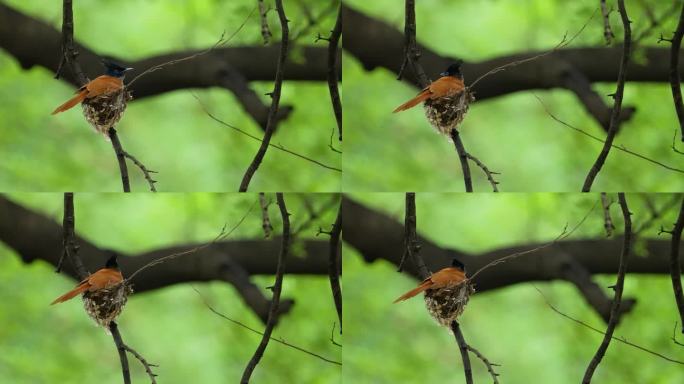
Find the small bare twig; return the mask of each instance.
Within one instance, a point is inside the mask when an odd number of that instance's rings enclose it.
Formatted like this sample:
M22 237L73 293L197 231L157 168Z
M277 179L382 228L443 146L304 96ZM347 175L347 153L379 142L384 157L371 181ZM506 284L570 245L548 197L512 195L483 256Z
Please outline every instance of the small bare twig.
M684 333L684 293L682 287L681 276L682 270L679 256L682 233L684 229L684 198L682 198L679 214L677 220L671 233L672 237L670 251L670 273L675 300L678 310L680 316L680 320L683 325L682 328L682 333Z
M124 349L128 352L134 355L140 362L143 366L150 379L152 384L156 384L156 379L157 375L153 372L152 367L158 367L157 365L149 363L144 357L132 348L125 344L123 344Z
M460 161L463 173L463 177L465 186L465 192L473 192L472 181L470 170L468 162L468 154L461 140L460 135L457 129L452 129L450 133L451 138L453 142Z
M340 334L342 334L342 293L340 283L341 269L341 257L340 240L342 229L342 206L340 201L340 204L335 222L332 227L330 235L330 241L329 245L330 249L328 269L329 277L333 299L337 313L340 326Z
M612 203L608 198L606 193L602 192L600 195L603 212L604 218L604 228L606 232L606 237L611 237L615 228L612 219L610 212L610 207Z
M152 179L150 173L157 173L156 171L150 170L145 167L137 158L122 149L123 156L131 160L142 172L150 187L151 192L157 192L154 184L158 181Z
M210 246L228 237L241 225L254 208L256 201L255 201L237 223L227 232L225 225L220 232L212 241L185 251L179 252L156 259L146 264L137 270L126 279L126 283L132 281L135 276L146 269L165 262L172 259L197 252Z
M611 28L610 23L609 16L613 9L609 10L606 4L606 0L601 0L600 4L601 12L603 17L604 31L604 37L606 41L606 45L610 45L612 42L612 40L615 36Z
M276 0L276 7L281 25L282 33L280 51L276 72L273 92L271 93L272 101L267 120L265 132L260 147L245 173L239 187L239 192L246 192L253 176L264 158L274 131L280 101L282 85L284 78L284 69L285 61L287 57L289 41L289 32L288 21L283 7L282 0Z
M408 257L413 263L421 279L427 278L430 274L426 266L419 253L421 248L418 239L416 227L417 227L417 220L415 198L415 193L411 192L407 192L405 196L405 209L404 238L405 250L398 267L398 272L402 272L404 263Z
M605 335L607 334L603 331L590 325L583 321L575 318L561 311L551 304L547 297L543 293L539 288L533 285L536 291L541 295L547 306L549 306L553 311L562 316L599 334ZM630 346L637 349L663 359L670 362L678 364L684 365L684 361L680 361L666 356L654 351L638 345L633 343L629 341L623 337L619 337L611 336L612 340L614 340Z
M621 208L624 220L624 237L623 248L620 257L616 284L614 286L615 295L611 306L610 315L606 331L602 342L589 364L585 372L583 379L583 384L589 384L597 367L601 362L609 346L615 328L618 322L628 259L631 252L632 228L631 216L624 193L618 193L618 201ZM618 0L620 11L625 17L623 0Z
M676 338L676 333L678 325L676 321L673 329L673 333L671 339L675 344L680 346L684 346L684 343L679 342Z
M342 344L339 343L334 340L334 332L336 327L336 323L334 321L332 326L330 340L332 344L338 347L342 347ZM340 330L340 333L342 333L342 330Z
M198 294L206 307L212 312L218 316L254 333L263 336L264 333L249 326L239 321L233 319L218 311L210 305L203 295L193 286L193 290ZM338 365L342 365L342 363L334 360L332 360L323 356L305 349L289 343L281 338L276 338L270 337L270 341L271 340L304 353L308 354L328 363Z
M267 202L265 197L265 193L261 192L259 194L259 202L262 214L262 226L264 233L264 237L268 239L271 235L273 229L268 212L268 208L271 202Z
M582 188L582 192L589 192L595 179L602 168L609 154L615 136L617 132L617 128L622 107L622 103L626 78L626 72L631 52L631 28L630 23L624 3L624 0L618 0L618 8L624 29L624 33L623 52L618 73L617 88L614 97L614 105L612 111L605 143L597 158L588 173Z
M258 8L260 17L261 25L261 33L264 45L268 45L272 36L272 34L269 27L267 18L267 14L270 9L266 7L263 0L258 0Z
M286 259L289 251L290 243L290 223L289 216L282 193L276 193L277 203L279 207L283 224L281 249L279 254L275 280L272 290L273 296L268 318L262 339L260 343L246 367L241 380L241 384L247 384L255 368L263 356L267 346L277 318ZM276 5L283 17L284 15L282 5L282 0L276 0Z
M497 185L500 183L494 179L494 175L497 175L501 173L489 170L489 168L477 158L470 153L466 153L467 158L474 162L485 174L487 179L492 187L494 192L499 192Z
M493 380L493 384L499 384L498 378L499 374L495 372L494 367L501 365L490 362L485 356L472 346L468 344L467 346L468 350L476 355L485 365Z
M456 321L452 321L451 325L451 329L455 337L462 358L466 383L469 384L473 384L472 370L468 353L468 346L460 329L460 324Z
M623 145L617 145L611 144L612 148L619 150L636 157L654 164L671 171L684 174L684 170L673 167L652 159L628 149ZM597 141L602 143L606 143L606 141L591 134L583 130L573 126L568 123L561 120L550 112L550 111L546 105L539 96L533 93L536 99L539 101L546 112L550 117L559 123Z

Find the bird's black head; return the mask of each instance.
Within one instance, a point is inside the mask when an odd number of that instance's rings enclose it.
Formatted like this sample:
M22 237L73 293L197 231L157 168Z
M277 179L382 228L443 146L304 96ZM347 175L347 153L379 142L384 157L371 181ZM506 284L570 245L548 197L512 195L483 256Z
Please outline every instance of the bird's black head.
M455 258L453 259L452 260L452 264L451 262L452 267L458 268L459 269L465 272L465 266L462 262Z
M119 268L117 260L117 254L112 254L109 258L106 263L105 268L112 268L117 269Z
M124 74L134 68L130 68L124 67L110 60L106 59L102 59L101 62L105 66L106 70L106 74L113 77L122 78L126 75Z
M444 76L450 76L460 78L464 77L463 76L461 72L461 66L463 62L462 60L457 60L457 61L449 66L446 70L439 75Z

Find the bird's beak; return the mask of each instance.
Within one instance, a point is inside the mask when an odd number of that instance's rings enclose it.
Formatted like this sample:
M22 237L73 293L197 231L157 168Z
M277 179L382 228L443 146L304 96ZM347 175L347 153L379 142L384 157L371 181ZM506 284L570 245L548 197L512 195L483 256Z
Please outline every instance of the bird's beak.
M447 76L449 75L448 72L444 72L440 73L440 76L445 77L443 76Z
M129 68L125 68L124 71L125 72L127 72L134 69L135 68L130 67Z

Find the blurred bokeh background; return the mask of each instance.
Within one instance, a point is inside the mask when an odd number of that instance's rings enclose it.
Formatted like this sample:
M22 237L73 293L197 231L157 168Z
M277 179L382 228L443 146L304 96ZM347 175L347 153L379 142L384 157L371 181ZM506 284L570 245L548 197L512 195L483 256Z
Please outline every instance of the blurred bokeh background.
M54 266L43 261L24 264L15 251L0 243L0 359L0 383L121 383L121 366L112 338L87 317L79 298L56 306L49 305L52 300L75 286L75 281L54 271ZM264 325L244 303L231 284L223 282L177 284L131 296L118 322L124 341L155 365L159 383L203 383L238 382L261 337L213 314L203 301L203 296L219 313L263 331ZM143 194L77 194L75 198L76 232L99 247L133 254L180 244L211 241L225 224L231 229L256 201L256 195L186 194L147 195ZM337 319L327 275L285 275L281 299L295 299L292 310L280 319L272 335L336 361L341 361L341 349L330 342L331 330ZM252 378L255 383L335 383L340 381L341 368L272 341ZM11 200L61 223L62 213L62 194L16 194L8 196ZM309 219L307 207L329 207L334 196L285 194L294 230ZM264 239L259 204L228 239ZM330 209L323 211L299 233L298 240L315 238L319 226L328 231L337 211L337 199ZM150 382L137 360L130 355L129 360L134 382ZM268 195L274 234L280 233L282 227L274 196ZM251 278L270 297L267 287L273 284L274 276L257 275ZM292 246L291 258L301 257L302 250L297 239ZM335 340L341 343L341 337L336 330ZM145 280L146 271L139 277Z
M392 114L393 109L418 93L418 89L396 79L396 74L384 68L366 70L359 59L347 49L343 56L345 82L343 95L344 119L346 127L344 191L463 191L462 171L452 143L437 134L427 121L421 106L398 114ZM551 113L566 122L599 137L605 137L605 132L580 103L576 95L568 89L556 88L550 90L527 90L474 102L459 130L466 149L493 170L502 173L496 176L501 191L579 191L586 175L603 145L554 121L535 97L539 96ZM584 30L567 48L606 47L598 1L580 2L537 0L522 1L510 0L482 1L452 0L425 0L416 2L417 41L438 54L465 60L464 73L466 85L475 80L468 70L470 64L517 53L533 55L556 46L567 32L570 39L596 13ZM684 169L684 157L672 151L673 134L679 129L666 71L663 71L663 81L657 83L631 82L628 71L623 106L636 106L636 113L622 126L615 143L679 169ZM684 186L683 174L672 172L614 149L594 185L595 191L681 191ZM669 51L669 44L656 44L661 32L667 38L674 31L681 6L673 9L673 0L626 1L635 38L649 29L630 59L648 66L642 49L653 46ZM393 27L399 34L404 32L404 7L393 0L366 1L346 0L346 6ZM613 8L610 18L617 47L622 42L622 29L615 1L608 1L608 6ZM475 191L492 191L483 173L471 162ZM609 106L614 101L607 95L615 92L615 83L594 83L593 88ZM391 44L375 39L369 31L369 42L379 48ZM402 63L401 49L388 48L384 51L396 52L396 67ZM426 74L434 81L439 72ZM682 150L679 131L676 145ZM651 17L660 21L652 28ZM494 74L489 77L493 81L502 74ZM612 65L618 68L619 56Z
M53 109L71 97L75 88L61 80L53 79L54 73L38 66L26 70L9 52L0 49L0 154L0 191L121 191L119 171L112 147L86 123L80 107L55 116L49 115ZM259 146L258 142L212 120L194 97L193 92L217 118L259 137L263 136L263 131L238 103L232 92L221 88L177 90L131 102L117 129L124 148L157 173L159 191L237 191L241 178ZM226 46L263 46L257 2L230 2L211 0L177 2L136 0L123 2L74 2L75 40L102 55L110 55L132 61L172 52L208 48L216 42L225 30L226 38L247 22ZM328 147L332 130L336 128L326 81L285 81L282 91L281 107L290 105L295 109L279 126L272 142L336 168L341 168L341 155ZM256 191L339 191L341 173L321 167L271 147L249 188ZM290 55L294 60L302 60L302 49L310 45L327 49L327 41L314 42L318 33L327 37L338 13L333 3L304 0L285 4L293 40ZM3 0L2 4L61 30L62 2ZM249 83L264 104L270 105L270 98L264 94L272 91L273 81L256 81ZM272 36L271 45L279 42L281 29L274 9L267 13ZM129 164L133 191L147 191L148 187L138 170ZM60 52L57 48L54 53L55 64L59 62ZM85 73L92 79L103 72ZM339 147L335 136L334 146Z
M355 383L387 383L464 382L461 357L450 330L439 326L427 313L422 295L398 304L392 304L394 299L417 285L418 281L398 272L395 264L380 260L370 264L347 242L344 249L345 305L344 381ZM527 282L474 294L460 319L461 328L467 341L493 362L502 365L496 368L501 383L578 383L603 336L581 326L552 311L535 287L541 290L551 303L561 311L602 330L607 326L570 282L556 280L552 282ZM507 247L550 241L557 237L566 224L572 227L588 214L599 195L559 194L448 194L416 193L417 233L442 247L476 254ZM678 316L669 275L630 274L628 267L623 299L632 297L638 300L632 311L624 316L614 335L684 362L684 349L671 341ZM594 377L596 383L681 383L682 367L613 340ZM351 199L404 223L404 194L369 194L349 194ZM626 194L636 229L650 218L649 203L659 208L667 205L674 196ZM643 239L654 238L669 242L669 234L657 235L661 225L670 230L679 209L680 195L678 202L643 231L635 245L632 260L643 257ZM599 205L569 239L605 239L603 216ZM482 362L470 354L476 383L492 383ZM595 275L594 279L612 299L613 292L607 287L615 283L615 275ZM612 205L615 236L622 235L623 223L617 204ZM431 255L423 251L421 256L428 261ZM516 260L524 264L526 255Z

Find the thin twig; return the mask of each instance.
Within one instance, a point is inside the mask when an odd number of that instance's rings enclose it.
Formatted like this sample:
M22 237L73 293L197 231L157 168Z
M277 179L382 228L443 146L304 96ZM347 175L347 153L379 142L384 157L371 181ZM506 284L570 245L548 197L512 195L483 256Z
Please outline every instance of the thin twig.
M218 41L214 45L207 49L191 55L182 58L171 60L170 61L153 66L144 71L132 79L125 87L130 88L135 81L145 75L156 71L168 66L193 59L197 57L202 56L228 43L240 32L250 19L257 8L256 5L250 12L247 17L237 29L226 39L224 39L225 35L225 30L221 35Z
M601 12L603 17L604 31L604 37L606 41L606 45L610 45L612 42L612 40L615 36L611 28L610 23L609 16L612 10L609 10L606 4L606 0L601 0L600 3Z
M331 289L340 327L340 334L342 334L342 293L340 283L340 278L341 272L340 268L341 264L341 259L340 240L342 229L342 205L340 201L340 204L335 222L332 227L330 235L329 250L329 259L328 270Z
M615 136L617 132L622 105L627 67L631 52L631 28L630 23L624 3L624 0L618 0L618 8L621 18L624 30L624 34L623 51L618 74L617 87L614 97L614 105L612 109L606 140L602 149L588 173L582 188L582 192L589 192L595 179L602 168L609 154Z
M604 219L604 228L606 232L606 237L611 237L615 228L612 219L610 212L610 207L612 203L608 198L606 192L601 192L600 197L603 211Z
M683 36L684 36L684 4L683 4L676 30L671 41L670 67L669 74L670 83L673 96L673 100L679 123L681 132L681 139L684 143L684 104L682 100L681 84L681 80L679 72L679 53Z
M270 9L266 7L263 0L258 0L258 8L260 17L261 25L261 33L264 45L268 45L272 36L272 34L269 27L267 18L267 14Z
M468 353L468 346L460 329L460 326L458 322L454 320L451 324L451 329L455 337L462 358L466 383L469 384L473 384L472 370Z
M221 120L210 112L198 97L194 93L193 96L199 103L203 110L211 119L240 133L255 140L263 143L263 139L253 135L239 128ZM279 144L275 144L269 143L269 146L277 149L300 158L327 169L332 170L338 172L343 172L340 168L333 167L325 164L309 157L299 154L288 149Z
M673 167L657 161L640 154L628 149L623 145L616 145L612 144L611 147L646 161L664 168L668 170L684 174L684 170ZM541 104L547 114L553 119L559 123L580 133L597 141L602 143L606 143L606 141L587 132L579 128L573 126L566 122L561 120L557 117L551 113L547 106L541 99L539 96L533 93L535 97Z
M131 384L130 372L128 360L126 353L125 345L119 332L117 324L113 321L109 323L109 328L119 354L124 382L124 384Z
M493 384L499 384L498 378L499 374L495 372L494 367L501 365L490 362L485 356L472 346L468 344L467 346L468 350L476 355L485 365L493 380Z
M205 297L192 285L192 289L199 295L202 300L204 304L210 311L219 316L231 322L256 334L263 336L264 333L249 326L239 321L233 319L229 317L224 314L219 312L209 304ZM334 360L329 359L325 357L305 349L289 343L281 338L276 338L270 337L270 341L271 340L304 353L308 354L328 363L342 366L342 363Z
M539 288L534 285L533 286L542 297L546 304L548 306L555 312L560 315L599 334L605 335L607 334L603 331L590 325L583 321L575 318L561 311L551 304L547 297L543 293ZM676 360L659 353L636 344L629 341L624 337L618 337L612 336L611 339L630 346L637 349L663 359L670 362L678 364L684 365L684 361Z
M277 203L279 207L283 224L281 249L279 254L274 285L272 289L273 295L266 325L262 339L260 343L246 367L241 380L241 384L247 384L254 370L264 354L277 319L285 265L290 245L290 221L285 202L282 193L276 193ZM282 0L276 0L276 5L282 18L284 16L282 5ZM287 21L281 20L285 23Z
M142 172L150 187L151 192L157 192L154 184L158 181L152 179L150 173L158 173L152 170L148 170L138 159L129 153L122 149L123 156L131 160Z
M676 333L677 327L678 325L676 321L675 324L673 328L673 333L671 339L675 344L680 346L684 346L684 343L679 342L676 338Z
M228 237L241 225L253 209L257 201L255 201L241 218L228 232L226 229L225 224L220 232L212 241L185 251L174 253L151 261L137 270L126 279L127 282L132 281L137 274L148 268L165 262L171 259L186 255L191 254L206 248Z
M338 129L338 137L339 141L342 141L342 108L338 85L338 71L337 64L339 56L338 46L340 37L342 32L342 20L341 5L340 5L334 27L330 35L328 49L328 66L327 79L331 101ZM334 149L332 145L333 130L331 133L329 146Z
M108 130L109 137L116 155L118 161L123 187L123 192L130 192L130 182L126 163L125 158L124 151L118 137L116 130L113 127Z
M282 0L276 0L276 6L281 26L281 40L280 53L276 71L274 89L271 94L272 102L269 110L265 132L260 147L245 173L241 182L239 189L240 192L246 192L253 176L264 158L276 125L276 118L278 111L280 101L282 85L284 78L284 67L288 52L289 34L288 20L283 7Z
M500 173L489 170L489 168L477 158L470 153L466 153L466 157L475 163L485 173L486 177L493 189L493 192L499 192L498 187L499 182L495 180L493 175L501 174Z
M461 166L462 168L465 187L465 192L473 192L472 181L470 170L468 162L468 154L460 138L460 135L457 129L452 129L450 133L451 138L453 142L460 161Z
M262 228L264 232L264 238L270 238L272 233L273 229L268 212L268 208L271 202L267 202L265 197L265 193L261 192L259 194L259 202L261 210L262 216Z
M143 366L150 379L152 384L156 384L156 374L152 371L152 367L157 367L157 365L149 363L144 357L132 348L124 344L123 346L125 350L134 355L140 362Z
M418 241L417 230L417 220L415 198L415 192L407 192L405 196L405 211L404 234L404 254L403 254L398 267L398 272L402 272L404 263L408 257L415 267L421 279L427 278L430 274L422 258L419 254L421 247Z
M679 255L679 251L682 237L682 233L684 229L684 198L683 196L678 217L671 234L672 235L670 251L670 273L675 300L678 310L680 316L680 320L682 324L682 333L684 333L684 293L682 287L681 276L682 270Z
M617 281L613 288L615 292L611 306L610 315L606 331L602 342L589 364L585 372L583 379L583 384L589 384L597 367L601 362L609 346L614 330L617 325L620 314L620 309L628 259L631 252L632 228L631 216L624 193L618 193L618 201L621 208L624 220L624 240L619 262ZM624 0L619 0L620 13L624 15Z

